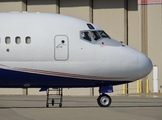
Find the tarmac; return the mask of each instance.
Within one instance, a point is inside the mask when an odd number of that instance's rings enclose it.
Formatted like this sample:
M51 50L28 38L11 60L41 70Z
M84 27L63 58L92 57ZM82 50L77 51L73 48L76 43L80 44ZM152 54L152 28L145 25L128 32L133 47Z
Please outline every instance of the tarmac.
M112 103L110 107L105 108L99 107L96 101L97 97L83 96L82 97L78 96L64 96L63 99L63 105L60 109L59 105L50 106L46 109L46 96L44 95L39 95L35 96L31 95L26 96L24 95L0 95L0 120L119 120L162 120L162 95L160 94L154 95L150 94L152 95L143 95L115 96L111 96L112 98Z

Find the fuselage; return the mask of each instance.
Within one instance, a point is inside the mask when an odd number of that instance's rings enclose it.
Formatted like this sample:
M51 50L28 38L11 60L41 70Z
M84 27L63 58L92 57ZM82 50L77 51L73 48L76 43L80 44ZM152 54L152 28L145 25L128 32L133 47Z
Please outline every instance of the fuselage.
M140 52L132 48L109 37L102 29L91 23L77 18L61 15L56 14L38 13L0 13L0 87L92 87L112 85L116 85L129 82L140 79L144 77L149 74L152 69L152 62L147 56Z

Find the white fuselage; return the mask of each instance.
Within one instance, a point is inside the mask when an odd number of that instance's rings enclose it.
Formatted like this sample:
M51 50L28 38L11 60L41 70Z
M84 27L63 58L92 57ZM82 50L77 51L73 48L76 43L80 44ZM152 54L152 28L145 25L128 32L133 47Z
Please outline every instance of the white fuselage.
M56 77L56 76L60 77L77 79L87 80L100 81L124 81L130 82L141 78L149 74L152 68L152 63L150 59L142 53L124 44L107 37L105 38L100 36L100 38L97 42L93 39L90 41L82 39L81 32L83 31L87 31L91 34L91 31L98 31L102 29L89 22L75 18L61 15L54 14L36 13L0 13L0 67L2 70L7 70L16 71L24 73L51 76ZM0 71L0 86L2 85L1 79L5 79L6 74ZM90 29L86 24L91 24L95 29ZM26 80L23 84L29 84L32 86L31 80L29 83ZM16 77L16 78L20 80L15 74L10 74ZM28 37L30 42L28 44L27 42ZM17 43L17 37L20 40ZM22 76L22 82L24 78ZM8 39L8 44L6 39Z

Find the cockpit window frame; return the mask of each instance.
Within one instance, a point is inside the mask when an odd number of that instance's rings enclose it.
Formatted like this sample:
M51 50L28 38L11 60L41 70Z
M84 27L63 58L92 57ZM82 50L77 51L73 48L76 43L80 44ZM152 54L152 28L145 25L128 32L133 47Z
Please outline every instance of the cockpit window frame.
M80 38L83 40L90 42L92 42L91 33L90 34L89 30L83 30L85 31L80 31ZM87 32L88 34L89 35L86 34ZM84 32L84 37L83 35Z
M90 43L95 44L104 38L107 38L112 39L106 34L107 33L102 30L82 30L84 31L80 31L80 39L81 39ZM99 31L103 31L107 36L108 37L102 37L100 33L99 32ZM88 38L87 35L84 39L83 34L83 33L86 33L87 31L89 35L88 34ZM95 33L97 35L94 36L93 34ZM99 38L95 39L95 36L97 37ZM88 39L89 36L90 39ZM84 35L85 35L86 34L84 34Z
M103 38L101 36L98 32L99 31L91 31L91 36L93 40L97 41Z
M102 30L98 30L98 32L102 38L107 38L111 39L111 38L106 32ZM101 32L103 32L106 36L101 35L100 31Z

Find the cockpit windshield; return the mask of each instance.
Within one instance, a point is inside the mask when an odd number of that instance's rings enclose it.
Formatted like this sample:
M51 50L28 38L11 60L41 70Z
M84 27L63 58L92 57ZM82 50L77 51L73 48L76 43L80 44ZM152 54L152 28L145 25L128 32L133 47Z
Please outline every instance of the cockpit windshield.
M104 38L111 38L103 31L98 31L100 35Z
M111 39L104 31L100 30L87 30L85 31L81 31L80 34L81 39L87 40L91 42L92 41L97 41L103 38L107 38Z
M101 37L97 31L91 31L92 37L95 41L99 40Z
M91 41L91 36L89 32L88 31L85 31L81 32L81 38L86 40Z

